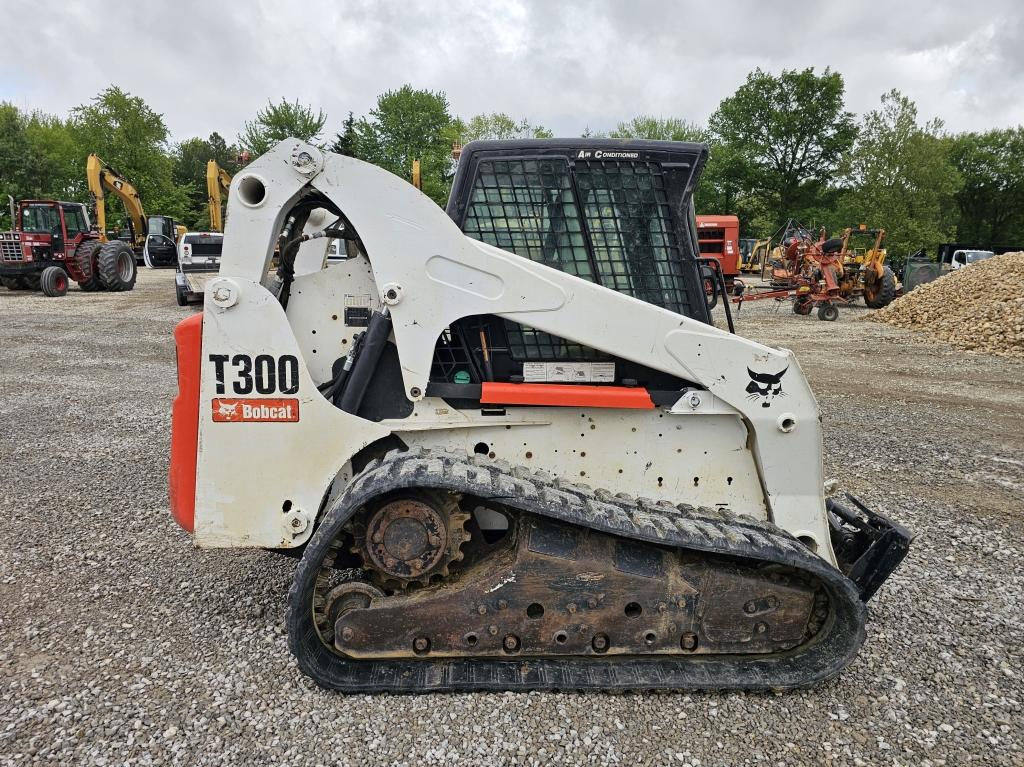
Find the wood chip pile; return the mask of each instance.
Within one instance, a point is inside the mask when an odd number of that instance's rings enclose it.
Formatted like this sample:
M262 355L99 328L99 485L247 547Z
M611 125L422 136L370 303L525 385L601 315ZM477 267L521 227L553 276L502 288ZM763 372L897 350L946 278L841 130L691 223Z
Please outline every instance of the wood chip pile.
M867 319L922 332L933 339L961 349L991 353L999 355L1024 358L1024 251L996 256L952 272L899 298L887 307L871 313Z

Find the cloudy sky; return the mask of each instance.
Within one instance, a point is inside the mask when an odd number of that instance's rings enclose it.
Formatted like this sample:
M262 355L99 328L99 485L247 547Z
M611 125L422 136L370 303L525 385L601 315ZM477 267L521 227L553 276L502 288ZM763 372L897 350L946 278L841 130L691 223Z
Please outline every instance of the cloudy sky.
M922 117L941 116L952 131L1024 124L1024 4L1021 0L805 1L690 0L686 2L539 0L404 2L249 0L191 0L159 1L5 0L1 17L5 40L0 48L0 99L62 115L113 82L142 98L163 115L176 141L217 130L230 140L266 100L289 96L325 109L332 134L350 109L358 116L371 109L379 93L404 84L446 92L456 115L501 111L545 125L561 136L613 128L618 120L642 113L679 117L702 123L756 66L778 73L782 68L834 67L846 78L848 108L859 114L875 106L881 93L896 87L918 103Z

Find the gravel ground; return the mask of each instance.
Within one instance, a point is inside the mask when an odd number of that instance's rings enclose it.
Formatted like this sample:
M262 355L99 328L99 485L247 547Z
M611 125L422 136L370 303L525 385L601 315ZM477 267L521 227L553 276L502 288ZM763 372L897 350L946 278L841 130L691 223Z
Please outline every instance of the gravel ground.
M71 294L59 300L23 293L0 292L0 462L4 470L0 546L0 764L388 764L869 765L1024 764L1022 650L1024 459L1024 363L923 344L909 331L856 320L865 312L845 308L838 323L823 323L765 302L742 309L740 332L796 350L824 411L827 473L919 534L908 559L871 604L867 642L860 656L835 681L789 694L497 694L349 697L322 692L298 673L286 647L282 621L293 560L261 551L198 551L167 514L166 484L170 403L175 385L171 328L191 311L174 306L171 272L143 271L136 291L126 294Z

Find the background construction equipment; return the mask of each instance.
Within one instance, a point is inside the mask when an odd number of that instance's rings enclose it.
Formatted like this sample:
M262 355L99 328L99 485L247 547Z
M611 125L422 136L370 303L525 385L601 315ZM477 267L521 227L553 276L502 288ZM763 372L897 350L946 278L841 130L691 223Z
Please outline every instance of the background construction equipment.
M87 182L95 213L100 242L108 243L106 212L106 196L109 191L123 204L128 232L125 240L133 251L137 262L144 262L148 267L171 266L175 263L177 239L185 232L185 227L176 225L172 217L146 214L140 197L134 186L111 166L94 154L90 154L87 161Z
M223 217L222 212L224 201L228 195L232 178L230 174L219 166L215 160L208 160L206 168L206 180L208 196L208 209L210 225L210 230L214 232L223 232Z

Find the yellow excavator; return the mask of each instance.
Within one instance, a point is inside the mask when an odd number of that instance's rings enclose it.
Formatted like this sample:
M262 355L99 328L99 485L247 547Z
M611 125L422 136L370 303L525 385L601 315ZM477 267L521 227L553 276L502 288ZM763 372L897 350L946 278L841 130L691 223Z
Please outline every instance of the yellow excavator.
M216 160L209 160L207 164L206 173L210 227L210 231L223 232L223 221L222 206L228 195L232 177L229 173L219 166Z
M185 227L176 225L172 217L157 215L146 215L139 193L132 184L111 166L94 154L90 154L87 161L87 178L89 191L93 202L100 242L108 242L105 204L108 191L120 200L126 213L129 233L126 240L134 252L137 261L142 261L149 267L170 266L176 263L177 241L185 231Z
M742 256L740 267L740 271L745 272L760 272L769 254L771 242L771 238L752 240L749 245L749 249Z

